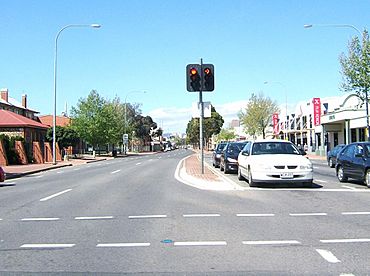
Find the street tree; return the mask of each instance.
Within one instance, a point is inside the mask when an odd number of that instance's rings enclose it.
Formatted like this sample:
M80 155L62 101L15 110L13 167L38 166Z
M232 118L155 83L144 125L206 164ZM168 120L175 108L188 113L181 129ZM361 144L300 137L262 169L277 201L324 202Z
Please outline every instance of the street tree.
M225 129L226 128L222 128L220 132L217 136L217 140L218 142L225 141L230 141L235 139L236 137L235 133L234 132L231 128Z
M341 86L345 92L354 92L366 103L366 96L368 92L370 85L370 49L369 34L366 28L363 32L361 40L357 37L355 37L349 42L348 47L348 53L346 56L343 52L339 58L341 66L341 71L343 79Z
M266 138L266 128L271 124L272 118L273 113L279 112L279 109L277 103L268 97L265 97L262 92L258 95L252 93L252 94L245 109L239 112L239 118L241 122L244 126L246 133L247 133L255 138L260 135L264 138Z
M56 126L56 141L61 148L65 148L70 146L74 146L78 143L79 139L79 135L78 134L74 129L69 126L65 127L60 126ZM53 138L53 129L52 127L47 130L46 137L46 141L52 142Z

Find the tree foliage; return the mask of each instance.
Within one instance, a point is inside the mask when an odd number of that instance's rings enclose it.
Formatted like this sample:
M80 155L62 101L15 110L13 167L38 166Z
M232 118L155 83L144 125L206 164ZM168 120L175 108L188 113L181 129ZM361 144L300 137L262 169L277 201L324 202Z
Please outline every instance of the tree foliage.
M236 138L236 134L234 132L231 128L227 129L223 128L220 132L217 137L217 141L219 142L224 141L230 141L235 139Z
M75 130L70 127L68 127L56 126L56 141L59 145L59 146L63 148L76 145L79 139L79 135L78 134ZM47 130L46 136L46 140L50 142L53 140L53 129L52 127Z
M246 133L247 133L255 138L261 134L266 139L266 129L271 123L272 118L272 114L279 111L277 103L273 101L268 97L266 97L261 93L257 95L253 93L250 98L246 108L240 111L239 116L240 121L244 126Z
M341 86L343 90L347 92L352 91L356 92L361 99L365 100L365 96L370 86L370 48L369 35L367 30L364 30L362 37L362 44L358 37L354 37L348 44L348 53L347 57L343 52L339 58L342 69L341 72L342 73L343 81Z

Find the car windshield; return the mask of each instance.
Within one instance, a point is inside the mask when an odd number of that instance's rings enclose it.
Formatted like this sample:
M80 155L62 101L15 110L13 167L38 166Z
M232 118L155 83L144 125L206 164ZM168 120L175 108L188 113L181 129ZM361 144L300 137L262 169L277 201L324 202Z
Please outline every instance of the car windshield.
M216 147L216 152L221 152L224 148L226 145L226 143L221 143L223 144L218 144L217 149Z
M231 143L228 148L227 151L229 153L238 153L242 150L245 145L245 143Z
M292 154L299 155L300 153L298 149L291 143L283 142L258 142L253 144L252 151L252 155L276 154Z

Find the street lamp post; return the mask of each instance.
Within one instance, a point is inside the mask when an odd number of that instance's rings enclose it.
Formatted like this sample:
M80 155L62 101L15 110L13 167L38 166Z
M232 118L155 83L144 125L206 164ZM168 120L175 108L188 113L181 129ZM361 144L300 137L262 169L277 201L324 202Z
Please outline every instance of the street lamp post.
M270 83L273 84L277 84L283 87L285 95L285 111L286 113L285 118L286 116L285 120L287 120L288 114L287 109L288 111L287 104L287 91L286 87L283 83L279 82L274 82L264 81L264 83L265 85ZM288 124L286 124L286 126L284 125L285 130L284 137L285 140L289 140L288 137Z
M316 26L319 27L327 27L346 28L351 28L358 32L362 39L363 42L364 40L364 36L362 32L357 28L353 25L349 24L306 24L305 23L304 28L311 28ZM366 122L367 136L367 140L370 141L370 132L369 115L368 96L368 87L365 87L365 98L366 118Z
M125 105L124 112L124 135L128 133L126 133L127 129L127 98L130 94L137 93L146 93L146 91L132 91L128 93L127 93L125 97L125 103L124 107ZM124 147L124 154L126 155L127 148L125 144Z
M57 59L58 41L59 37L62 32L63 31L68 28L79 27L84 27L99 28L102 26L98 24L69 24L60 29L55 38L55 44L54 65L54 91L53 95L54 99L53 122L53 162L54 166L57 162L56 161L56 110L57 80Z

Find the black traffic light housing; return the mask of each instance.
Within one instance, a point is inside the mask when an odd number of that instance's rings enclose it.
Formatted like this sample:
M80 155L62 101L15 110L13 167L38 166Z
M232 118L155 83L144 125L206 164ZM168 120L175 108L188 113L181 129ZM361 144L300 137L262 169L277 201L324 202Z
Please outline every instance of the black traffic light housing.
M200 91L201 85L201 66L198 64L188 64L186 68L187 84L187 91L191 92L195 92Z
M213 91L214 89L214 68L213 64L203 64L202 68L203 72L202 91Z

